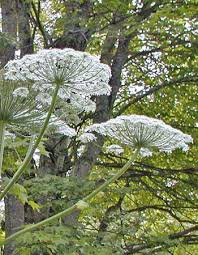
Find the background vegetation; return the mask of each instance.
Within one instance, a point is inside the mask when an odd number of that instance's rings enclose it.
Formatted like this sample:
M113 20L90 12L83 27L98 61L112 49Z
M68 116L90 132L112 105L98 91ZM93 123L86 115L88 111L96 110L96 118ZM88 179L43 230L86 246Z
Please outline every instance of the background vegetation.
M197 74L198 64L197 49L197 10L197 0L158 0L154 1L144 0L34 0L1 0L2 28L0 35L0 58L2 66L16 55L30 54L42 48L63 48L67 47L90 52L101 57L101 61L111 66L112 76L110 83L112 90L111 96L96 97L97 106L95 114L79 116L80 121L73 121L73 127L79 132L87 125L93 122L103 122L110 118L123 114L141 114L161 119L172 126L192 135L194 143L186 154L178 151L170 155L160 153L155 156L138 160L127 173L105 191L92 200L90 207L79 214L75 214L37 231L27 234L15 243L6 245L3 255L31 255L124 254L155 254L194 255L198 254L197 189L198 177L197 158L198 118L197 103L198 99ZM20 181L5 200L5 221L2 221L2 233L9 235L25 224L35 223L60 211L86 195L123 165L129 157L129 151L126 147L123 154L119 156L108 152L106 147L115 141L104 140L100 137L97 146L92 142L87 145L83 153L79 156L80 143L74 139L70 140L65 136L48 135L40 146L41 156L38 167L32 159L32 164ZM27 144L23 138L18 137L14 145L7 144L4 172L5 178L10 178L16 169L10 166L19 164L19 157L23 157ZM72 113L67 109L65 113L66 119L72 118Z

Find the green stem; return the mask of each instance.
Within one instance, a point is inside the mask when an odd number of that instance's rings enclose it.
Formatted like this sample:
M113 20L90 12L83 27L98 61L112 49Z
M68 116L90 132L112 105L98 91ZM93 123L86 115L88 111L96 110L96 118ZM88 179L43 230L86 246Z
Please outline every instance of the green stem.
M79 202L78 200L78 202L69 208L53 216L38 223L25 228L19 231L8 237L2 242L0 243L0 247L1 246L10 241L11 241L25 233L36 229L40 227L50 223L54 221L60 219L58 218L64 217L71 214L73 212L79 210L78 204ZM85 202L85 203L94 197L100 192L104 190L108 185L112 183L116 180L128 170L132 163L133 163L139 152L139 149L137 149L131 158L115 175L105 182L82 200L80 200L81 202Z
M140 150L141 149L136 149L135 153L134 153L129 161L118 171L115 175L105 182L91 193L82 200L86 202L88 201L92 198L97 194L105 189L105 188L118 179L127 171L134 161L138 155Z
M51 116L54 109L58 92L60 86L58 85L56 85L52 99L51 106L50 104L49 110L44 123L39 134L39 135L31 149L27 154L22 164L14 175L10 182L7 185L0 195L0 201L2 200L12 187L18 180L22 174L26 169L31 160L33 155L41 140L45 132L49 122Z
M3 163L4 149L5 143L4 145L5 140L5 136L6 124L4 122L0 122L0 179L1 177L2 167Z

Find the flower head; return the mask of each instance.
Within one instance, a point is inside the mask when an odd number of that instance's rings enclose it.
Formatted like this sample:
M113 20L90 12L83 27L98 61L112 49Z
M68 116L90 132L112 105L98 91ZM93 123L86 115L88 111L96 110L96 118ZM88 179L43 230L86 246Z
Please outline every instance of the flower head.
M107 151L116 155L119 155L123 153L124 151L124 149L120 146L116 144L113 144L107 147Z
M120 116L116 118L100 124L95 124L91 126L86 130L89 132L96 132L103 135L118 139L122 143L128 145L133 148L141 148L146 149L147 155L151 149L158 149L165 152L171 152L177 148L182 148L185 152L188 148L188 143L192 143L192 137L166 124L160 120L140 115L131 115L129 116Z
M76 93L86 95L98 95L109 94L111 90L108 84L111 74L110 69L107 65L100 63L99 58L93 56L88 53L73 50L69 48L59 49L42 50L35 54L29 55L25 55L22 59L9 61L5 68L7 79L20 80L30 80L34 82L34 89L43 92L50 92L55 84L59 84L61 88L59 92L59 97L63 99L70 98L71 93Z
M63 121L53 116L52 120L53 118L53 121L51 125L50 123L50 127L54 127L55 129L55 133L57 133L63 135L64 135L71 138L72 137L76 136L76 132L75 129L74 129L70 127Z
M140 151L140 155L143 157L148 157L152 156L152 151L151 151L147 148L141 148Z
M97 139L95 135L91 133L85 133L81 135L78 139L80 141L85 144L93 141L96 141Z
M35 100L36 96L35 92L32 93L31 89L27 83L12 81L1 79L0 82L0 121L8 125L6 126L24 126L22 127L32 126L35 122L40 123L43 119L45 114L42 110L41 106Z
M15 89L12 94L13 94L14 97L22 97L27 98L29 93L29 92L28 88L24 87L19 87Z

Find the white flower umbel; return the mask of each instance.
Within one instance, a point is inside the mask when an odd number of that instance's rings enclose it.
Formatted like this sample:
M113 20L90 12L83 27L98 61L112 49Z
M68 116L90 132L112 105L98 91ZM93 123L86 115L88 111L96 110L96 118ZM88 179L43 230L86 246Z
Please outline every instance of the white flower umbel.
M13 94L14 97L22 97L26 98L28 96L29 92L28 88L24 87L20 87L16 89L15 89L12 94Z
M100 63L99 58L93 56L88 53L73 50L69 48L63 49L56 49L42 50L35 54L25 55L22 59L9 61L5 68L7 79L20 80L30 80L35 82L34 89L43 92L50 92L55 84L61 84L61 86L58 94L60 98L64 99L69 98L72 92L77 93L81 93L85 95L99 95L110 94L111 89L108 84L111 74L109 66Z
M55 133L61 134L71 138L72 137L76 136L77 133L76 133L75 129L72 128L67 125L64 121L60 120L59 120L55 118L55 121L53 121L53 124L49 125L55 128Z
M96 141L97 139L95 135L91 133L85 133L81 135L78 139L80 141L85 144L93 141Z
M95 101L94 103L90 98L86 96L82 93L80 94L71 94L70 99L70 103L72 107L78 111L78 113L81 113L83 111L87 113L92 112L94 112L96 107Z
M55 115L59 118L63 120L68 124L70 125L72 124L77 125L83 120L80 118L83 118L84 114L92 112L96 111L95 110L96 105L94 101L93 101L89 98L81 94L71 94L71 96L69 100L59 100L57 101Z
M0 83L0 122L5 124L9 128L14 127L12 126L19 127L28 127L26 126L32 127L35 123L39 123L43 120L44 116L41 105L37 104L35 100L36 96L35 92L30 91L30 86L26 83L22 88L21 83L15 81L1 80Z
M192 143L193 141L192 137L166 124L160 120L140 115L132 115L128 116L120 116L116 118L100 124L95 124L87 128L87 132L96 132L103 135L118 139L122 143L128 145L133 148L141 148L145 150L148 157L148 154L153 149L157 149L161 151L167 152L171 152L176 149L179 148L185 151L188 149L188 143Z
M150 149L145 148L141 148L140 151L140 155L143 157L148 157L152 156L152 151L148 150Z
M35 92L31 94L27 83L12 81L4 80L2 76L0 78L0 175L2 166L4 149L4 142L6 134L6 131L15 129L23 130L24 133L24 128L29 128L31 129L40 123L44 116L44 111L43 113L42 108L37 105L35 101Z
M36 101L41 104L44 105L45 105L47 106L51 104L52 98L49 94L44 92L43 94L42 92L38 94L36 98Z
M116 144L113 144L107 147L107 151L116 155L121 155L124 151L124 149L120 146Z

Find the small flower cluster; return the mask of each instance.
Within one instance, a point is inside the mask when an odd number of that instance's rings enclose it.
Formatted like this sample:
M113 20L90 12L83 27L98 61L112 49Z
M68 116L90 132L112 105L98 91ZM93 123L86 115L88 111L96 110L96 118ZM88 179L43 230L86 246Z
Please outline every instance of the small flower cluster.
M114 154L118 156L122 154L123 152L124 154L124 149L120 146L116 144L113 144L107 147L107 151Z
M4 80L3 77L0 81L0 122L6 123L7 127L15 126L15 128L20 126L21 127L26 128L29 126L33 126L34 123L41 124L41 123L45 116L45 113L42 108L40 104L36 103L36 93L32 91L28 83L14 81Z
M87 127L87 132L96 132L102 135L111 137L117 139L122 143L128 145L133 148L142 148L142 156L151 156L151 149L158 149L165 152L171 152L176 149L179 148L185 151L189 150L187 144L193 142L191 135L187 135L180 131L166 124L160 120L140 115L131 115L129 116L120 116L116 118L100 124L94 124L88 128Z
M83 134L77 139L80 141L85 144L90 142L95 141L97 140L96 136L94 134L90 133L89 134L88 132Z
M55 128L55 132L59 134L61 134L71 138L75 136L76 136L76 132L75 129L74 129L70 127L63 121L59 119L55 118L54 119L52 123L51 125L50 123L50 126Z
M14 93L12 93L14 97L20 97L27 98L29 93L29 91L27 87L18 87L20 88L16 88L13 92Z

